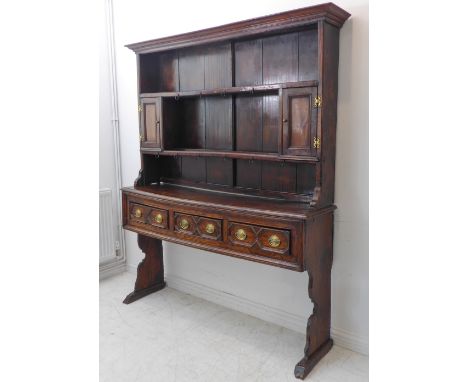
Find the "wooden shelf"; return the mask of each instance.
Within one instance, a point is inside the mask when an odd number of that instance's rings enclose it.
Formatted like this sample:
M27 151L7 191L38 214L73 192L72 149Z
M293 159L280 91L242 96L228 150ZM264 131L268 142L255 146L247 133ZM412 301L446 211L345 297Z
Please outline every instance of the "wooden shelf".
M172 92L142 93L141 92L140 97L183 97L206 96L219 96L231 94L256 93L263 93L275 91L284 88L318 87L319 81L314 80L312 81L307 81L289 82L277 84L260 85L252 86L229 87L225 88L219 88L207 90L190 91Z
M278 155L277 153L249 152L239 151L222 151L199 149L190 149L168 150L162 151L158 149L145 148L141 148L141 152L145 154L149 154L165 156L183 156L206 157L220 157L224 158L262 160L282 162L305 163L315 163L319 162L319 159L315 157Z

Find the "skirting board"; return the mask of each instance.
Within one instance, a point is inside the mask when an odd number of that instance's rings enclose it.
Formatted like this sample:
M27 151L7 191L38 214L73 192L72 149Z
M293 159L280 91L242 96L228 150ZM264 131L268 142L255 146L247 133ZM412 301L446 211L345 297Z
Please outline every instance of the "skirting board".
M102 280L115 275L125 272L127 268L125 262L123 261L119 261L101 266L100 265L99 274L99 279ZM136 275L136 268L134 272Z
M240 297L220 291L210 287L170 274L165 274L165 280L168 287L206 300L223 306L255 317L304 334L308 317L293 314ZM331 336L336 345L355 351L362 354L368 355L368 340L358 336L345 330L331 327ZM136 266L127 264L127 270L132 273L136 274Z

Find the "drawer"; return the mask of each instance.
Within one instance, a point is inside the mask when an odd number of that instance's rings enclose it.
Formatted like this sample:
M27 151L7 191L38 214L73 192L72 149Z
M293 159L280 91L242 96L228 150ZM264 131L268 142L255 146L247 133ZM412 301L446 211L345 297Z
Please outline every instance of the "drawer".
M197 236L215 240L220 241L222 237L222 221L217 219L209 218L205 217L186 214L175 212L174 215L174 231L184 234L189 235Z
M267 255L272 254L289 255L290 251L290 231L247 224L234 222L229 222L228 233L229 241L234 245L252 248L252 252Z
M134 223L147 224L160 228L168 229L168 211L162 209L156 208L133 202L129 202L129 219L130 223Z
M151 208L149 213L148 216L147 222L153 226L166 229L168 228L168 211L156 208Z
M135 223L139 223L146 224L146 219L148 215L150 208L141 204L131 202L130 201L128 210L129 212L129 221Z

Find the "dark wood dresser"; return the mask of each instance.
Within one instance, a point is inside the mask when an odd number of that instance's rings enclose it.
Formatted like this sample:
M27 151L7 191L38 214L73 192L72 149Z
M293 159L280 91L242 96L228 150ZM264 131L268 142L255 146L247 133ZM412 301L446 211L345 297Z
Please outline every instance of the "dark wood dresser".
M138 234L138 243L145 256L138 268L134 291L123 300L129 303L165 287L163 264L162 240L300 272L307 271L309 276L309 295L315 307L308 321L304 356L295 367L295 376L303 379L332 346L330 335L330 282L333 248L334 178L338 75L339 31L349 14L332 3L328 3L184 34L127 45L136 53L138 76L138 99L141 169L133 187L123 188L123 226Z

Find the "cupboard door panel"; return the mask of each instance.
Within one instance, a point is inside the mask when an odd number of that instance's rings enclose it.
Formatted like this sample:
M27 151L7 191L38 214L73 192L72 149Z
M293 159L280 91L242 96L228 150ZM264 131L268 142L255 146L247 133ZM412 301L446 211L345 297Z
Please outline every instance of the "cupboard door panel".
M154 98L142 98L140 104L140 139L142 147L157 148L161 148L161 132L160 134L161 126L161 97L156 97Z
M144 108L145 110L145 125L146 141L156 141L156 104L150 103L151 104L146 104Z
M289 118L291 119L289 132L290 136L290 140L289 143L291 148L308 148L310 145L310 130L311 118L310 111L311 107L310 102L310 97L305 95L295 97L291 97L289 106L290 108L290 114Z
M317 132L317 109L314 105L315 99L317 95L317 88L313 87L305 88L287 89L283 90L283 155L290 155L317 156L317 146L315 142L319 138Z

